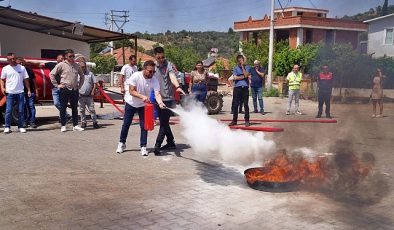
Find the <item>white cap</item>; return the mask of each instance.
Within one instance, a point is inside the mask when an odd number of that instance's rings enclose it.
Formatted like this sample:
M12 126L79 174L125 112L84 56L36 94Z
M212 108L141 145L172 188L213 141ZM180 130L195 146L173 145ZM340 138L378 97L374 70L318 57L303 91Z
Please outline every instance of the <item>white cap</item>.
M260 64L261 63L257 60L255 60L254 63L256 65Z

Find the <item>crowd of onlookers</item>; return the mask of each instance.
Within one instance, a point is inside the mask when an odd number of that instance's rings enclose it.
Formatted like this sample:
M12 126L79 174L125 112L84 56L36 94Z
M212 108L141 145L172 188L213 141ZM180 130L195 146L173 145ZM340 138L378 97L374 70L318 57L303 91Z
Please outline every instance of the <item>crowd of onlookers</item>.
M69 49L57 56L57 62L40 63L36 62L26 62L23 57L17 57L12 53L7 54L8 65L1 70L1 91L6 97L5 127L4 133L11 133L11 114L15 102L18 112L18 128L21 133L26 133L26 127L37 128L34 101L39 95L39 91L33 70L29 66L36 65L50 69L50 80L52 87L53 102L59 113L59 120L61 124L61 132L67 132L66 122L72 120L72 131L83 131L87 125L85 110L91 114L94 128L99 128L93 98L97 85L97 80L93 73L89 71L85 59L76 62L74 50ZM163 149L176 149L175 139L169 123L172 112L169 108L173 108L175 104L175 92L185 95L176 75L177 71L174 65L165 58L164 50L161 46L154 49L155 60L146 61L139 71L136 65L137 59L133 54L129 58L129 63L123 66L120 73L119 86L125 102L123 123L121 128L119 141L116 152L121 153L125 150L128 133L134 114L138 112L140 125L140 139L141 155L147 156L148 152L146 148L148 131L144 128L144 108L146 103L155 104L154 118L160 126L154 147L154 155L160 155ZM249 94L251 93L254 113L265 114L263 95L265 83L266 72L258 60L253 61L253 66L246 65L244 55L237 55L237 63L229 80L230 84L233 88L233 97L231 111L233 118L229 126L237 125L239 113L244 113L245 126L250 126ZM329 71L328 66L322 66L322 71L317 78L318 88L318 112L315 118L321 118L324 104L326 105L325 114L327 118L331 118L330 105L333 82L333 74ZM207 92L207 84L210 76L204 67L202 61L198 61L190 75L189 91L198 102L205 103ZM294 65L292 70L286 77L289 93L286 115L290 115L293 99L295 103L295 114L301 115L299 100L301 83L303 78L298 65ZM373 103L373 117L381 117L383 110L382 99L383 95L382 84L383 73L379 70L373 80L374 84L371 95ZM380 113L376 114L376 104L380 105ZM67 107L71 107L71 116L67 112ZM167 143L162 147L165 137ZM79 108L80 122L78 115L78 106Z

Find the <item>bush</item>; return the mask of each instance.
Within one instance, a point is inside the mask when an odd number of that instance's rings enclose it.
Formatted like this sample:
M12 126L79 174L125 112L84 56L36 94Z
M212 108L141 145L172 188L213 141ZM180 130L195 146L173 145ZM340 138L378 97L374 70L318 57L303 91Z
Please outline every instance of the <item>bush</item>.
M263 92L263 96L266 97L279 97L279 92L277 88L272 87L267 89Z
M92 72L95 74L107 74L111 72L117 63L116 59L112 56L96 55L98 56L93 57L92 60L96 65L96 68L92 68Z

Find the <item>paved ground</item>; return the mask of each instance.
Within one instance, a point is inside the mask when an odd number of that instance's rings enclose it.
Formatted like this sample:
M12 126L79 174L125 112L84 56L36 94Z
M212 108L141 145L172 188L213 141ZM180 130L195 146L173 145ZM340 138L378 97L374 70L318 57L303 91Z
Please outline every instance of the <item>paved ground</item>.
M392 149L394 141L393 126L394 104L386 105L385 117L381 119L371 119L370 105L332 105L333 113L339 124L286 124L274 123L269 125L286 128L284 133L270 133L266 136L284 148L308 147L327 153L337 140L348 140L357 152L372 152L376 158L376 172L380 175L379 186L367 186L361 190L375 195L371 203L351 200L340 200L328 194L301 191L285 193L271 193L254 190L246 185L242 172L245 168L226 164L215 154L208 157L195 154L182 137L180 124L173 127L179 149L165 156L157 157L152 154L144 158L139 155L138 144L138 126L132 126L127 144L127 152L120 155L115 153L121 124L121 120L101 120L102 129L97 130L89 129L84 132L74 132L60 133L60 128L55 120L56 110L51 106L38 107L40 127L25 134L15 133L0 136L0 229L393 229L394 223L392 186L394 157ZM266 109L269 113L263 118L285 118L284 111L285 99L266 99ZM315 115L316 103L302 100L303 118L311 118ZM226 106L223 113L213 117L230 118L229 110L230 98L225 98ZM106 114L114 111L107 105L102 109L97 109L99 114ZM149 134L149 146L153 145L158 129ZM260 114L252 114L252 118L262 118Z

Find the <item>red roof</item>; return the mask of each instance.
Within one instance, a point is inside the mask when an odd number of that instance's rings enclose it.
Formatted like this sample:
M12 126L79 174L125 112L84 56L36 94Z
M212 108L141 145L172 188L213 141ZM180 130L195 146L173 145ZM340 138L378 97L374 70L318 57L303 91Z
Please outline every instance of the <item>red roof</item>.
M123 63L123 52L122 48L117 48L119 49L114 50L114 56L118 64L119 65L123 65L128 63L128 59L130 55L134 55L134 49L130 49L130 47L125 47L125 59L126 63ZM141 60L141 62L144 62L150 60L154 60L154 57L151 56L141 52L137 51L137 61ZM106 53L105 55L111 55L110 53Z

